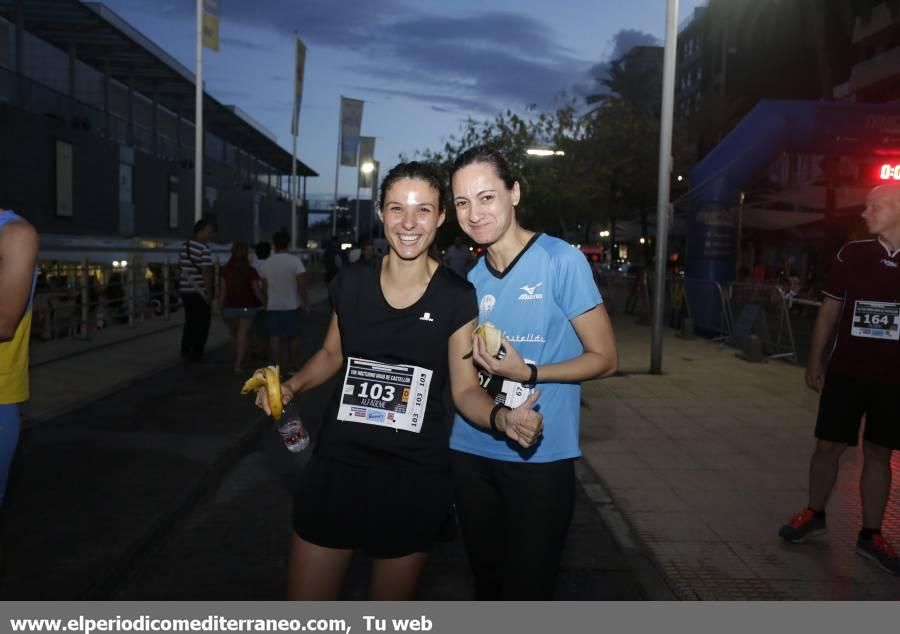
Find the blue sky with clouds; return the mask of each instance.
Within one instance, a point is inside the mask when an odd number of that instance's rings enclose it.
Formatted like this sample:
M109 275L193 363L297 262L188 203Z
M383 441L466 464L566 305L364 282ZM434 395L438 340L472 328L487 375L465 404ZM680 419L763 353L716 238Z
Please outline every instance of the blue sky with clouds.
M221 101L237 105L277 136L281 145L289 150L294 58L293 35L297 31L308 47L297 156L321 175L308 181L309 193L333 193L340 95L365 100L362 134L376 137L376 157L385 168L395 163L400 153L411 155L418 149L439 148L469 115L482 120L507 109L522 111L531 104L550 109L561 93L578 94L590 89L598 65L623 53L633 44L663 39L666 0L458 0L437 3L416 3L400 0L219 0L221 52L204 51L204 78L208 92ZM105 4L189 68L194 68L194 0L105 0ZM354 168L342 168L340 190L351 194L355 188ZM681 0L681 20L704 0Z

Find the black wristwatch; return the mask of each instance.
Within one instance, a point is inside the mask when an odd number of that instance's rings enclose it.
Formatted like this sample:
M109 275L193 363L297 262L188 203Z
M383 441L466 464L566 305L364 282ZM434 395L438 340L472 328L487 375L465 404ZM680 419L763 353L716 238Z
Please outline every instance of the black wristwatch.
M502 435L500 431L496 425L496 418L500 410L503 409L510 410L511 408L501 403L496 403L491 412L489 417L489 421L490 427L493 433L497 435Z
M525 387L530 388L535 388L537 381L537 365L530 363L526 363L530 370L530 375L527 381L525 381L521 384Z

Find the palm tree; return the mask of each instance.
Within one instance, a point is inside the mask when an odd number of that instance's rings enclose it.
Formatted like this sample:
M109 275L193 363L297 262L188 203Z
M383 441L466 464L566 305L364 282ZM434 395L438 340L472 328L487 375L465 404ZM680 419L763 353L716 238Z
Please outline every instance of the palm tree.
M621 58L610 63L608 77L598 80L605 90L585 97L588 105L598 104L591 112L595 112L604 106L616 102L624 102L636 111L659 116L659 110L661 91L661 78L662 66L656 67L649 64L642 65L631 63L631 51Z

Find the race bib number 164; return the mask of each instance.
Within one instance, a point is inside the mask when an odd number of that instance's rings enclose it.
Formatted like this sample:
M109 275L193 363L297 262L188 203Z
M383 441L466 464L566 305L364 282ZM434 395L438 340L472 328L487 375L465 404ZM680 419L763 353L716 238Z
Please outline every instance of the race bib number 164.
M851 329L851 336L896 341L900 340L900 303L868 301L857 300L855 304Z

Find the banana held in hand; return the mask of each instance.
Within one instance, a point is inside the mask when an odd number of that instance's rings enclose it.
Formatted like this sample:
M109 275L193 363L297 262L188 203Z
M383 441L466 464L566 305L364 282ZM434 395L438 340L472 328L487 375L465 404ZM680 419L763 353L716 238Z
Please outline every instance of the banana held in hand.
M267 392L270 410L272 415L276 420L280 418L283 411L283 407L281 395L280 374L278 366L268 366L264 368L257 369L251 377L245 383L241 390L241 394L246 394L254 391L265 386Z
M241 394L246 394L266 385L266 377L264 369L257 369L251 377L245 383L241 390Z
M473 335L481 336L485 344L488 354L495 357L499 354L502 341L502 331L490 322L484 322L475 329Z

